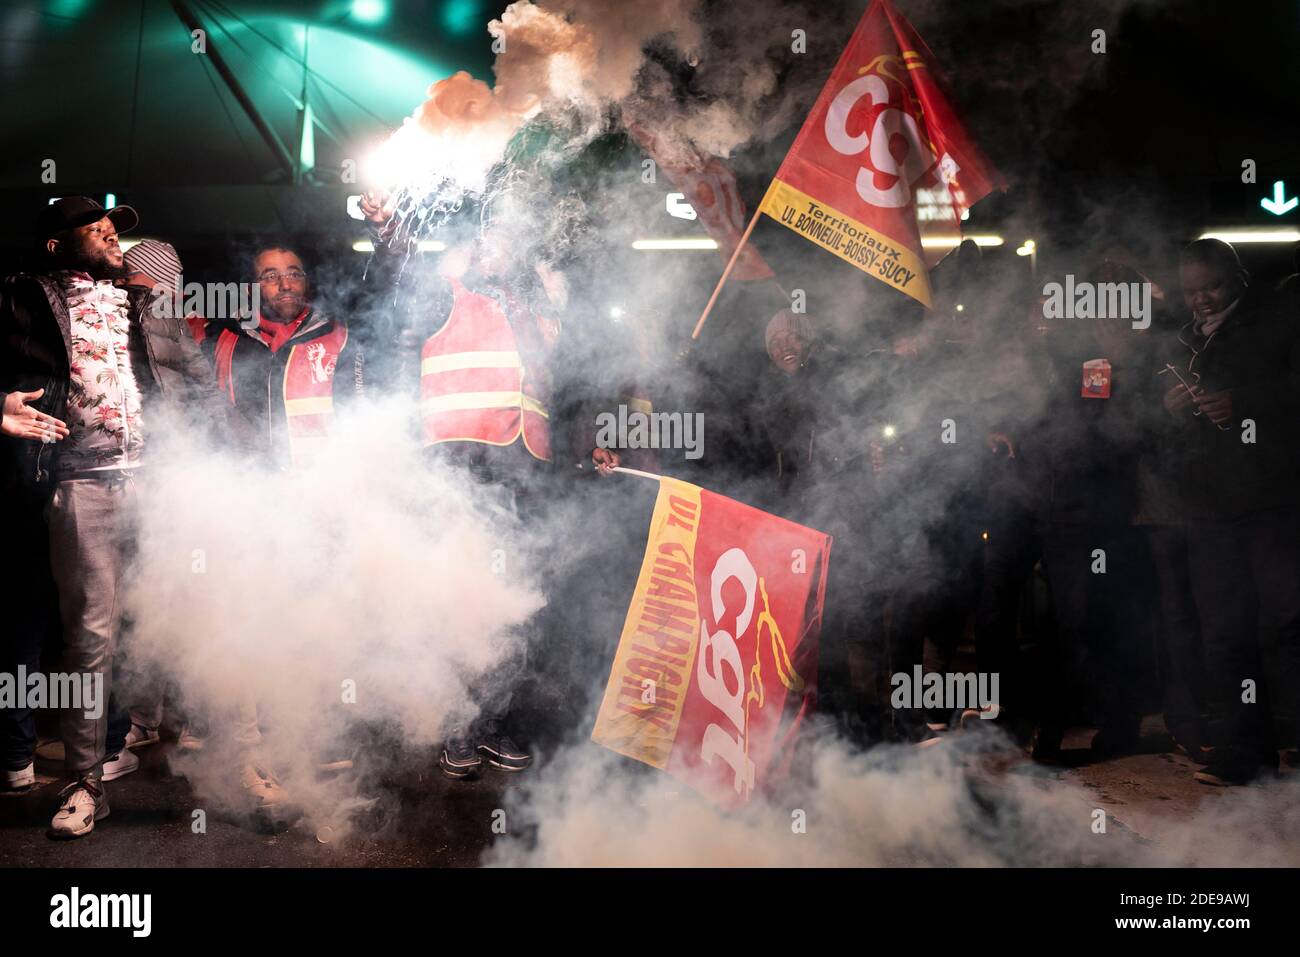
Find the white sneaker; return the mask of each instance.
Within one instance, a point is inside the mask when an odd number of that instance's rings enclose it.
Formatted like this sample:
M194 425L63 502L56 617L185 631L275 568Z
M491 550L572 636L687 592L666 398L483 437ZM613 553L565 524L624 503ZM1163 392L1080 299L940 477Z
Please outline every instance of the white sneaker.
M132 750L156 743L160 740L159 730L145 727L133 723L125 739L125 747Z
M205 737L195 732L192 725L187 724L182 726L178 739L177 745L181 750L192 751L198 751L203 749L206 739Z
M240 768L241 785L251 805L254 810L268 810L288 803L288 795L274 773L260 764L249 763Z
M245 799L245 809L250 814L251 822L258 831L279 832L292 826L302 815L302 809L294 804L274 773L263 765L248 762L239 770Z
M6 791L19 791L27 789L35 785L34 762L29 762L25 768L14 771L5 770L3 776L3 782L0 788Z
M109 807L104 789L94 782L84 779L80 779L71 783L61 792L60 797L63 802L51 821L51 833L58 837L74 838L83 836L94 830L95 822L109 815Z
M132 752L125 748L116 755L106 758L103 767L103 774L102 779L106 782L118 779L137 770L140 765L140 759Z

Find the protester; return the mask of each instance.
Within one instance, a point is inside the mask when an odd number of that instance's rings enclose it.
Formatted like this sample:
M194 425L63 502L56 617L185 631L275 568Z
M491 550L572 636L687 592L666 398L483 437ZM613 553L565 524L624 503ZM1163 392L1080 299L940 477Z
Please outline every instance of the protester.
M1048 467L1043 557L1053 608L1053 641L1046 646L1040 683L1043 694L1041 724L1035 755L1039 760L1058 761L1065 727L1080 718L1101 726L1090 747L1096 757L1130 753L1138 747L1140 724L1135 672L1145 634L1141 604L1146 563L1142 540L1131 524L1136 510L1138 456L1141 450L1143 406L1150 401L1150 362L1128 316L1104 316L1069 320L1058 318L1048 340L1053 372L1042 438ZM1079 278L1086 283L1132 280L1131 271L1113 264L1096 264Z
M160 436L151 422L167 428L158 401L206 407L223 414L211 380L189 339L148 313L149 296L142 290L116 287L126 270L117 232L135 227L139 216L128 206L105 209L85 197L68 197L48 205L37 219L35 236L46 264L42 273L9 277L0 290L0 388L5 410L4 481L28 550L20 538L12 550L20 563L41 562L43 551L32 542L45 533L64 635L61 671L101 681L105 698L111 695L113 661L121 626L119 598L142 494L141 470ZM105 790L111 708L100 706L97 718L84 709L65 709L61 716L65 772L71 777L50 827L57 837L81 837L110 812ZM33 624L42 616L39 587L19 629L20 657L32 659ZM45 509L48 525L37 518Z
M168 311L179 312L183 305L182 287L183 277L183 265L174 247L169 243L146 239L136 243L123 254L128 272L123 284L141 286L154 292L154 296L169 295ZM186 324L195 343L202 343L205 333L206 318L196 313L189 313L184 316Z
M201 346L214 364L217 386L247 423L264 465L283 470L311 467L329 439L336 410L363 395L365 385L364 353L354 342L347 321L328 316L315 304L310 281L299 252L284 243L266 242L253 250L250 281L258 283L260 308L256 317L232 316L209 319ZM223 714L204 713L195 726L182 732L181 746L193 750L205 749L208 728L220 733L221 743L231 753L245 798L257 826L278 828L300 813L276 773L261 757L262 732L256 700L246 695L226 704ZM350 767L350 760L330 762L329 767Z
M1194 761L1204 763L1213 749L1207 744L1204 716L1206 709L1206 677L1200 623L1189 581L1186 521L1180 486L1188 464L1185 445L1179 439L1177 423L1165 413L1159 400L1174 378L1165 362L1179 352L1178 331L1182 322L1158 284L1151 282L1153 313L1147 337L1151 340L1147 354L1154 360L1149 375L1155 391L1143 408L1141 449L1137 466L1137 503L1134 523L1144 537L1154 589L1155 658L1159 677L1159 706L1163 712L1164 725L1178 748Z
M1214 749L1207 766L1196 772L1196 780L1215 785L1243 784L1278 766L1278 749L1295 748L1300 712L1300 511L1300 328L1281 300L1255 290L1233 247L1221 241L1203 238L1183 249L1179 272L1183 298L1192 316L1180 333L1181 349L1162 403L1179 428L1169 438L1187 449L1180 491L1186 511L1189 584L1200 622L1208 681L1208 742Z
M972 522L966 528L967 541L979 540L982 553L972 622L978 672L999 675L999 699L993 723L1008 729L1018 744L1028 745L1034 728L1035 685L1028 656L1023 653L1022 605L1035 580L1034 570L1042 555L1041 516L1045 471L1040 437L1050 375L1041 300L1025 295L1022 283L1003 278L978 296L964 295L972 315L967 359L974 373L965 378L984 433L985 456L977 456ZM1028 309L1016 308L1028 300Z
M936 305L919 324L912 322L898 330L891 344L893 364L889 409L872 424L873 450L880 464L882 499L877 507L891 538L887 571L893 580L888 591L888 649L891 674L910 674L916 665L928 672L948 672L954 665L979 591L982 544L978 493L991 458L987 434L996 415L993 407L976 399L999 379L994 368L985 367L971 352L975 339L971 329L986 321L984 303L990 294L979 247L969 242L936 275ZM956 707L943 706L924 709L894 709L894 728L906 740L931 743L961 715Z
M567 300L562 275L542 263L530 269L513 261L508 236L488 223L476 236L461 241L441 257L436 273L422 277L420 292L402 343L419 343L420 441L432 466L455 471L495 500L499 512L525 524L536 515L550 493L552 454L549 362L560 332L557 317ZM478 714L453 724L440 755L440 769L451 778L475 776L484 760L505 771L525 771L533 757L507 733L508 713L528 655L527 649L477 682L471 691ZM399 243L388 244L383 229L390 213L376 197L366 196L361 204L376 232L374 283L384 289L388 269L407 252ZM410 368L400 361L393 368Z
M870 603L861 600L876 571L871 560L877 537L869 519L875 485L870 456L871 437L863 420L883 401L884 357L880 349L851 359L827 339L817 318L787 308L774 313L763 328L763 344L770 364L757 379L752 406L763 455L765 490L757 499L767 510L832 534L837 558L829 567L825 616L820 638L817 681L819 711L830 718L845 735L862 743L880 741L887 722L882 707L886 682L871 651Z
M257 432L265 461L280 469L309 465L330 435L336 407L364 393L364 354L352 339L346 320L326 315L313 301L311 284L299 252L283 244L271 243L256 247L251 258L251 280L260 285L260 311L254 324L239 316L209 319L202 347L213 363L219 388Z
M147 239L133 244L123 255L127 275L118 282L123 288L142 291L149 296L146 322L157 327L161 335L176 343L175 350L184 357L186 380L209 383L208 388L215 389L211 370L198 348L178 341L183 335L175 324L175 318L181 314L180 286L182 281L183 265L174 247L168 243ZM164 700L163 689L148 677L141 677L129 707L130 728L125 738L125 747L133 751L157 743L160 739ZM252 436L243 419L231 410L223 410L216 421L203 421L187 403L173 403L166 412L173 421L187 421L193 432L207 432L219 440L238 436L238 444L249 446ZM184 320L195 343L202 343L204 318L190 313ZM183 748L192 750L197 740L187 722L181 728L179 740ZM113 780L114 767L106 768L105 780ZM131 762L131 755L119 754L117 760Z

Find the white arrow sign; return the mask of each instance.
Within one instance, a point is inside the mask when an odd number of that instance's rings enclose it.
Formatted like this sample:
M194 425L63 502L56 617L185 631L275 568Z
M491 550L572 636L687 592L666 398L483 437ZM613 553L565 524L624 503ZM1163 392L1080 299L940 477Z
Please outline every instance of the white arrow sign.
M1260 200L1260 205L1272 214L1279 216L1283 215L1300 204L1300 197L1285 198L1285 191L1284 182L1279 180L1273 184L1273 195L1271 199L1267 197Z

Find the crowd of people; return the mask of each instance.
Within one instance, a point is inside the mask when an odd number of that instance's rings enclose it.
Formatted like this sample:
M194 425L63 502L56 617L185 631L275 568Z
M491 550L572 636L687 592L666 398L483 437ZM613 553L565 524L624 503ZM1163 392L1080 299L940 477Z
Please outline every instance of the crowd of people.
M1094 284L1144 284L1152 292L1153 321L1048 318L1044 295L995 283L973 247L952 258L936 309L885 339L833 337L816 315L786 307L751 323L770 364L740 390L708 391L695 356L666 361L652 329L632 329L629 345L598 384L555 359L574 307L565 274L551 264L514 262L508 235L487 220L420 272L383 196L362 198L375 249L353 300L321 308L303 250L282 239L253 248L243 278L260 292L257 315L194 316L177 307L182 260L169 243L144 239L123 252L117 235L137 226L136 211L71 196L48 205L35 225L40 267L0 284L0 488L7 534L4 578L24 600L6 608L2 670L38 673L60 644L57 671L101 675L109 692L123 637L122 600L148 461L168 455L169 430L209 434L224 447L278 469L310 468L343 409L374 394L408 393L418 413L410 431L431 465L494 495L516 522L531 522L552 495L557 475L608 476L619 464L682 475L834 535L817 692L818 708L858 743L932 741L958 720L941 709L894 708L889 679L916 666L951 672L973 643L977 671L1001 676L996 724L1043 762L1061 763L1067 727L1097 726L1090 752L1103 759L1141 749L1143 713L1161 710L1172 742L1198 764L1202 782L1239 786L1295 760L1300 700L1300 386L1295 287L1260 289L1225 242L1197 240L1181 253L1178 290L1159 288L1120 250L1096 253L1075 277ZM111 697L98 718L72 708L60 712L66 784L50 827L57 836L84 836L109 812L104 784L139 767L135 751L161 739L162 696ZM522 772L534 757L510 735L514 677L538 663L512 659L473 688L474 713L450 719L437 763L450 778L474 777L484 764ZM697 462L668 461L672 451L602 446L593 441L592 412L622 405L702 411L709 449ZM215 734L237 742L239 780L255 813L291 803L274 770L258 760L258 702L243 699L223 715L186 713L176 746L197 751ZM37 736L33 709L7 706L0 715L0 757L6 790L32 787Z
M890 678L923 663L926 671L951 672L973 648L975 669L1001 678L995 723L1045 764L1101 760L1164 747L1185 752L1196 764L1195 779L1227 787L1295 767L1299 705L1295 669L1300 646L1300 537L1300 459L1295 432L1300 423L1300 315L1294 276L1272 289L1253 282L1231 244L1205 237L1181 250L1174 289L1153 281L1117 246L1082 257L1077 269L1038 277L1032 286L993 274L972 243L940 268L942 296L931 316L852 360L834 345L822 345L812 318L779 313L767 327L773 379L765 418L777 488L770 508L836 533L822 642L821 707L861 740L933 741L959 723L959 713L891 707ZM1054 282L1067 288L1131 289L1133 309L1065 319L1047 303ZM1065 731L1079 726L1097 729L1086 752L1062 750ZM1161 712L1167 736L1143 735L1143 715ZM1145 288L1152 298L1144 316L1136 294Z

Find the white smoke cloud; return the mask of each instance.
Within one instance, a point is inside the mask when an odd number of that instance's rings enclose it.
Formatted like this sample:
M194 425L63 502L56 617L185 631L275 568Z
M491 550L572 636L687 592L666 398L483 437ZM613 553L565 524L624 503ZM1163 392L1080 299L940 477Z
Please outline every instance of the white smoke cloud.
M404 430L410 413L385 403L342 423L326 455L312 468L276 473L237 466L198 447L157 455L141 520L133 588L126 602L133 669L171 680L185 712L208 720L214 747L179 767L195 780L199 797L238 807L238 756L231 740L242 701L255 701L263 739L256 758L276 773L310 820L338 825L339 807L351 796L315 779L316 765L350 755L358 741L358 725L386 725L408 749L430 748L452 723L474 715L470 688L520 649L523 625L543 602L528 573L524 544L511 529L511 519L461 474L428 469Z
M1221 792L1201 791L1206 799L1192 810L1138 811L1103 800L1073 772L1062 773L1023 763L1024 755L995 733L982 729L977 737L953 736L941 746L925 749L891 744L863 752L828 734L816 737L800 771L741 811L724 813L669 776L632 763L587 742L573 745L512 795L507 807L511 830L484 854L485 866L605 867L712 866L758 867L1295 866L1300 857L1290 836L1300 821L1300 804L1289 782ZM1098 810L1105 810L1104 831L1098 827Z
M579 745L559 759L551 780L532 784L509 813L524 823L511 830L528 834L500 841L485 855L484 864L503 866L986 866L1040 864L1123 863L1131 859L1121 842L1091 833L1091 803L1082 788L1045 788L1032 779L1019 776L992 777L980 771L981 753L967 747L916 749L893 745L862 753L829 736L815 742L803 770L741 812L723 813L668 776L638 768L592 745Z

